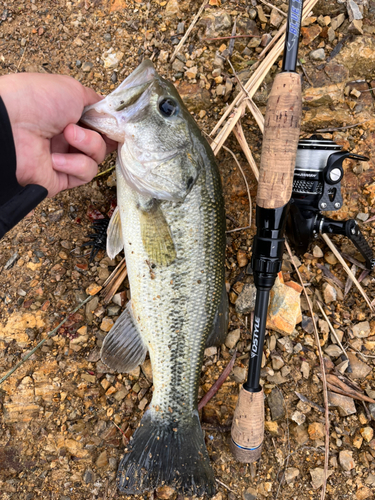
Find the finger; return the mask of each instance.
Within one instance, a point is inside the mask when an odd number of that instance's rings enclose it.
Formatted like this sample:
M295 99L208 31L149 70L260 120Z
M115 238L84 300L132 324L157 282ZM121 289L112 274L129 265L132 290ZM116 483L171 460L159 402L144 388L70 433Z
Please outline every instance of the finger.
M52 153L52 161L53 169L57 172L72 176L78 179L84 183L91 181L98 171L97 163L91 158L83 154L66 154Z
M70 145L93 159L97 163L101 163L106 156L106 144L103 138L98 132L84 128L74 124L69 124L64 130L64 137Z

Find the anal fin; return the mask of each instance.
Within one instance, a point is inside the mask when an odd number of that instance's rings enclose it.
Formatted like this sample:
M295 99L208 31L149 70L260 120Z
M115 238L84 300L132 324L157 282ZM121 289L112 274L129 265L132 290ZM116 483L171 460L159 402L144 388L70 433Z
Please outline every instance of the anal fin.
M218 346L224 343L227 334L229 319L229 307L228 296L224 282L223 286L221 298L218 308L215 315L213 324L211 332L208 337L206 341L206 348L213 346Z
M147 349L142 339L134 322L131 311L131 304L129 301L127 306L107 335L104 340L101 351L101 360L110 368L120 373L130 372L143 362L147 353Z

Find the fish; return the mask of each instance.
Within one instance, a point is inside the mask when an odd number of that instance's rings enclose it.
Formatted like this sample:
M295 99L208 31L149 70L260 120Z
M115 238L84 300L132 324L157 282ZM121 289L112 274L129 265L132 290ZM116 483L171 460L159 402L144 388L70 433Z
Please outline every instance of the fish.
M198 390L205 347L224 343L228 324L228 300L224 282L225 225L224 203L220 173L210 146L183 102L173 84L158 74L150 60L145 59L115 90L101 101L85 108L80 121L119 143L116 166L117 196L118 205L110 221L107 232L107 253L112 259L124 248L130 288L131 299L103 341L101 360L115 371L122 373L131 371L144 361L147 351L150 357L153 375L153 390L152 399L132 437L118 468L117 484L120 491L129 494L139 494L167 485L186 495L214 495L215 480L201 428L197 406Z

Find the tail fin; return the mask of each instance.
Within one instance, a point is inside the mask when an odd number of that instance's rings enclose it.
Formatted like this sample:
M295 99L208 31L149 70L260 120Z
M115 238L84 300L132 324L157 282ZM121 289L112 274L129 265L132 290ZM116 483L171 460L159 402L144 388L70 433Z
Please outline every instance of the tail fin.
M119 490L124 493L131 494L140 494L146 491L153 490L163 485L173 486L177 491L186 495L200 495L207 494L212 496L215 492L215 479L210 464L198 416L194 415L190 423L168 424L153 419L149 411L147 411L141 421L140 426L135 432L130 443L130 452L126 453L120 463L117 476Z

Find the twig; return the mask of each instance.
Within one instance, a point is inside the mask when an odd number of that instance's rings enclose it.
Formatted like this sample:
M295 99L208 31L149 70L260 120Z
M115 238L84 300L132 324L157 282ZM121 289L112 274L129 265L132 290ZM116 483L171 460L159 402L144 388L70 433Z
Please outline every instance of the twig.
M201 410L212 398L217 392L223 384L226 379L229 375L234 365L236 358L237 351L235 351L230 361L227 365L218 379L203 397L198 404L198 410Z
M287 17L287 14L283 11L277 7L264 0L260 0L262 3L266 5L272 9L274 9L278 11L280 13L285 17Z
M234 37L236 36L237 18L235 18L233 25L230 42L229 41L228 48L228 60L229 62L229 58L232 56L234 48L235 42L235 41Z
M255 35L230 35L232 36L214 37L209 37L200 39L203 41L210 40L225 40L230 39L245 38L249 38L253 37L255 38L259 38L259 36Z
M113 166L108 169L104 171L97 174L94 178L95 179L108 173L114 169L116 167L114 166Z
M19 362L4 376L0 380L0 385L6 380L20 367L44 344L47 340L56 334L56 333L66 321L84 305L90 300L92 299L93 295L89 295L86 299L79 304L74 310L67 315L63 321L46 336L43 340L39 342L35 348L34 348Z
M344 285L342 281L337 278L332 272L330 272L328 268L324 265L318 263L317 262L316 267L321 270L326 277L330 279L338 286L342 289L344 289Z
M348 275L349 275L360 292L364 298L370 309L372 313L373 311L373 307L367 295L358 281L352 273L350 269L338 251L333 243L330 239L327 234L323 234L321 235L327 244L338 259L343 266Z
M353 257L348 254L343 252L342 255L342 257L358 267L365 270L366 269L365 265Z
M241 123L242 122L238 121L233 131L235 136L241 147L251 168L257 181L259 178L259 170L246 140L244 134Z
M172 63L187 39L194 27L202 13L204 9L208 4L207 0L204 0L201 6L185 34L177 46L171 57L170 62L171 63Z
M25 45L24 51L19 62L19 63L16 68L16 73L18 73L18 71L22 63L26 53L27 49L27 45ZM29 41L27 38L26 43Z
M235 155L230 149L225 146L222 147L231 154L235 161L243 177L246 187L248 196L249 204L249 226L247 227L251 227L252 219L252 201L250 191L246 177L244 172L240 164Z
M216 481L230 491L234 493L236 492L230 488L224 483L218 479L216 477L215 479Z
M347 280L345 285L344 294L344 299L349 292L353 284L353 282L352 280L348 275ZM357 268L353 263L351 270L354 275L356 274Z
M366 358L370 358L375 359L375 356L373 355L371 355L365 354L360 351L351 345L349 345L348 348L349 349L353 350L359 354L360 355Z
M229 233L241 231L249 229L251 229L251 226L244 226L246 227L236 228L231 230L227 230L226 233Z
M299 63L302 70L306 79L310 85L311 86L313 87L314 86L307 73L300 59L299 62Z
M339 345L346 358L348 358L347 354L340 340L337 335L337 334L332 325L329 319L325 313L319 301L317 301L317 303L322 314L327 322L332 333Z
M343 390L339 388L335 385L330 382L326 382L328 386L332 391L345 396L348 397L362 401L370 402L371 403L375 403L375 400L374 400L355 391Z
M317 129L316 132L324 133L327 132L332 132L342 130L344 130L357 127L371 120L366 120L362 122L361 122L351 125L341 127L331 128L321 129Z
M321 406L314 402L310 400L302 394L295 391L295 393L300 400L305 403L311 406L317 410L323 413L324 413L325 409Z
M301 284L310 310L314 328L315 341L317 346L322 376L323 388L323 394L325 410L325 455L323 479L323 483L321 493L321 500L324 500L326 491L328 467L329 453L329 418L328 399L327 382L323 358L320 341L312 306L310 299L307 293L300 273L294 261L292 253L289 244L285 241L285 245L293 265L299 278Z

